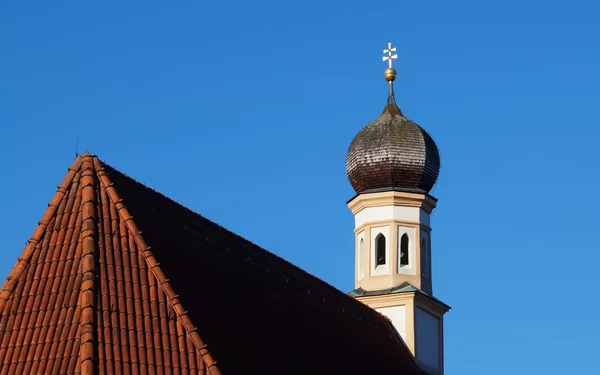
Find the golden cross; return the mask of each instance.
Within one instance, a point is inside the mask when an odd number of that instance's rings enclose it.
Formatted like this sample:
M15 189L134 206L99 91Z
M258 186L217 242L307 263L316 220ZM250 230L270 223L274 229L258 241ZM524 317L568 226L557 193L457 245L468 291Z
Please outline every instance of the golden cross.
M387 56L383 56L382 61L386 61L387 60L389 64L389 68L392 68L392 59L397 59L397 54L393 54L392 56L392 53L396 51L396 48L392 48L392 45L390 41L388 44L388 49L384 49L383 52L383 53L388 55Z

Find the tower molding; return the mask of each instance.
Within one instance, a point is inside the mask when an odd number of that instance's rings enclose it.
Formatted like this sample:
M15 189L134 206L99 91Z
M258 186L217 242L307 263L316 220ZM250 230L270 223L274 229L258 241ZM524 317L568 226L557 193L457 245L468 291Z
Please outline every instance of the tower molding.
M362 193L358 194L349 201L348 202L348 206L354 216L355 215L364 209L370 207L393 206L416 207L421 208L431 215L437 204L437 199L429 194L415 193L396 191L385 191L381 192Z

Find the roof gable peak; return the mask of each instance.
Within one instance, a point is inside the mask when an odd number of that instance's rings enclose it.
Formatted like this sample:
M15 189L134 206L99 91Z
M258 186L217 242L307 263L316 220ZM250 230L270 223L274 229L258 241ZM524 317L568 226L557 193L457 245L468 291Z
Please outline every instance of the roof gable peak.
M143 367L167 365L187 370L192 374L220 375L220 371L155 258L100 160L87 151L75 158L33 234L0 291L0 362L22 373L69 373L94 374L99 372L120 373L118 367L128 366L137 373ZM21 332L31 332L31 338L22 340ZM64 353L55 351L62 345ZM171 359L163 353L172 353Z

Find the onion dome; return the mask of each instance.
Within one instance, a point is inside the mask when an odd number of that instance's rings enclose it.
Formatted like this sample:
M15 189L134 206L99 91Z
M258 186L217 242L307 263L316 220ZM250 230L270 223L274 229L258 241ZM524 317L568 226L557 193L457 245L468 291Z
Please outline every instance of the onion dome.
M438 149L432 137L422 128L414 122L404 116L395 102L393 87L393 82L396 77L396 71L391 67L392 51L390 44L389 49L383 52L389 53L388 59L390 66L385 72L385 77L389 84L388 102L379 117L359 131L352 141L348 150L346 158L346 169L349 180L356 193L392 190L412 192L427 193L432 189L438 177L440 166L440 158Z

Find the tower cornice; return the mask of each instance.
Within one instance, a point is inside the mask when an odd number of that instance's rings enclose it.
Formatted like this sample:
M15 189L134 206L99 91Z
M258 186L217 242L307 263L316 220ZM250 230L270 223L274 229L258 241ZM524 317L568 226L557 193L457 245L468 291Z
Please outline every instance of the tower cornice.
M365 208L369 207L388 206L395 206L416 207L421 208L430 214L436 206L437 202L437 199L428 194L414 193L395 191L387 191L385 192L378 192L358 194L358 195L348 202L348 206L351 211L355 215Z
M430 296L423 292L418 290L413 291L394 293L387 293L375 294L363 296L357 296L356 298L360 301L374 308L377 308L393 306L400 304L404 304L408 301L414 301L416 306L424 308L439 317L441 317L452 308L436 298Z

